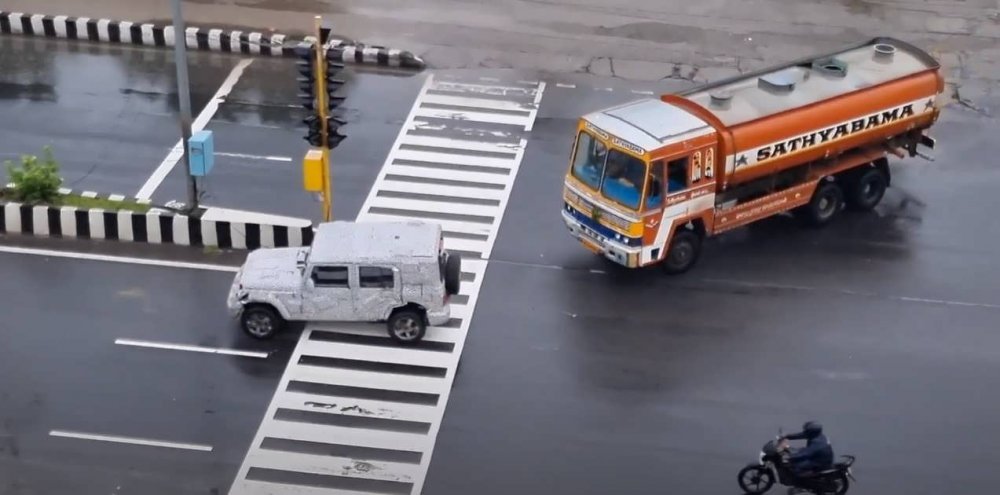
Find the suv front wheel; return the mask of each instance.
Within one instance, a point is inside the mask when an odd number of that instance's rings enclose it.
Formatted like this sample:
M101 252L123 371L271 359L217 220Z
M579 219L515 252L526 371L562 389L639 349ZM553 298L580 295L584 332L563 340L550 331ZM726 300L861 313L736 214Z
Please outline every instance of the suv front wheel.
M269 306L259 305L252 305L246 307L243 311L241 317L241 325L244 331L249 335L257 339L268 339L281 330L286 323L279 313Z
M426 321L423 314L416 309L408 308L394 311L387 321L387 328L391 338L396 341L403 344L413 344L419 342L424 336L426 332Z

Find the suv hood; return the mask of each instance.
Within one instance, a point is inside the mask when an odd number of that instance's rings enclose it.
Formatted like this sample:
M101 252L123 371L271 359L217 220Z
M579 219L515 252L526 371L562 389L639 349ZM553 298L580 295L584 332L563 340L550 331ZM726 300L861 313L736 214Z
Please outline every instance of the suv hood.
M240 282L245 290L291 291L300 288L302 284L302 274L296 263L299 253L307 248L267 248L253 251L247 257L241 270L241 278Z

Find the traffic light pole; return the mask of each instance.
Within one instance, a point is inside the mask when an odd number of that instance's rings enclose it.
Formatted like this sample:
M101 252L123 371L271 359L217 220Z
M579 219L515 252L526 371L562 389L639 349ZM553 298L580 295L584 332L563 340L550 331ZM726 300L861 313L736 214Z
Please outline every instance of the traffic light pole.
M336 91L346 82L334 77L344 66L340 61L342 53L334 50L326 51L324 47L329 29L323 29L321 16L314 16L316 39L310 43L302 43L295 50L299 90L298 97L301 106L311 113L301 122L307 124L308 133L304 137L311 146L303 160L303 188L310 193L319 193L323 202L323 221L328 222L332 220L331 150L339 145L346 137L339 132L341 126L346 125L346 121L333 115L333 111L344 101L344 97L335 95Z
M328 139L329 131L327 119L328 115L328 107L326 89L326 78L325 55L323 50L321 16L317 15L315 21L316 48L315 53L316 58L315 73L317 100L321 126L322 145L320 148L322 152L322 176L324 219L325 223L331 221L332 215L332 195L330 165L330 151L326 145Z
M186 50L186 30L181 8L181 0L172 0L173 17L175 57L182 138L183 153L187 183L188 210L192 211L198 207L198 194L196 180L190 169L189 143L192 133L192 122Z

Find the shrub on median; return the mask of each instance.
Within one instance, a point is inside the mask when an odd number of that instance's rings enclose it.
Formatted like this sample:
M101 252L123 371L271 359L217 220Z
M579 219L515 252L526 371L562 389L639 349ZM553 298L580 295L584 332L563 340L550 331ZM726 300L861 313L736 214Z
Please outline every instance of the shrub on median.
M8 195L15 201L31 204L40 203L52 203L59 198L59 189L62 183L62 179L59 174L59 167L54 157L50 146L44 146L42 159L33 155L22 155L19 168L9 160L5 162L5 167L8 173L8 181L16 185L8 191Z

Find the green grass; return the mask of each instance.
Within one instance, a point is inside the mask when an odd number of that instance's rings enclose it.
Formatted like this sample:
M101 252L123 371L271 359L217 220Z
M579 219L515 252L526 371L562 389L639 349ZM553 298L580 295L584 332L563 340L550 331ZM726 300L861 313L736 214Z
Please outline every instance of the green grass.
M93 198L85 197L75 194L70 194L66 195L61 195L50 205L55 207L64 206L92 209L102 209L110 211L124 210L145 213L149 211L151 207L150 205L138 203L133 200L126 199L122 201L116 201L103 198ZM3 191L0 195L0 199L8 201L14 201L9 191Z
M126 210L146 213L151 209L150 205L138 203L133 200L126 199L122 201L116 201L103 198L90 198L72 194L68 195L60 195L60 199L56 201L56 206L72 206L80 208L98 208L108 210Z

